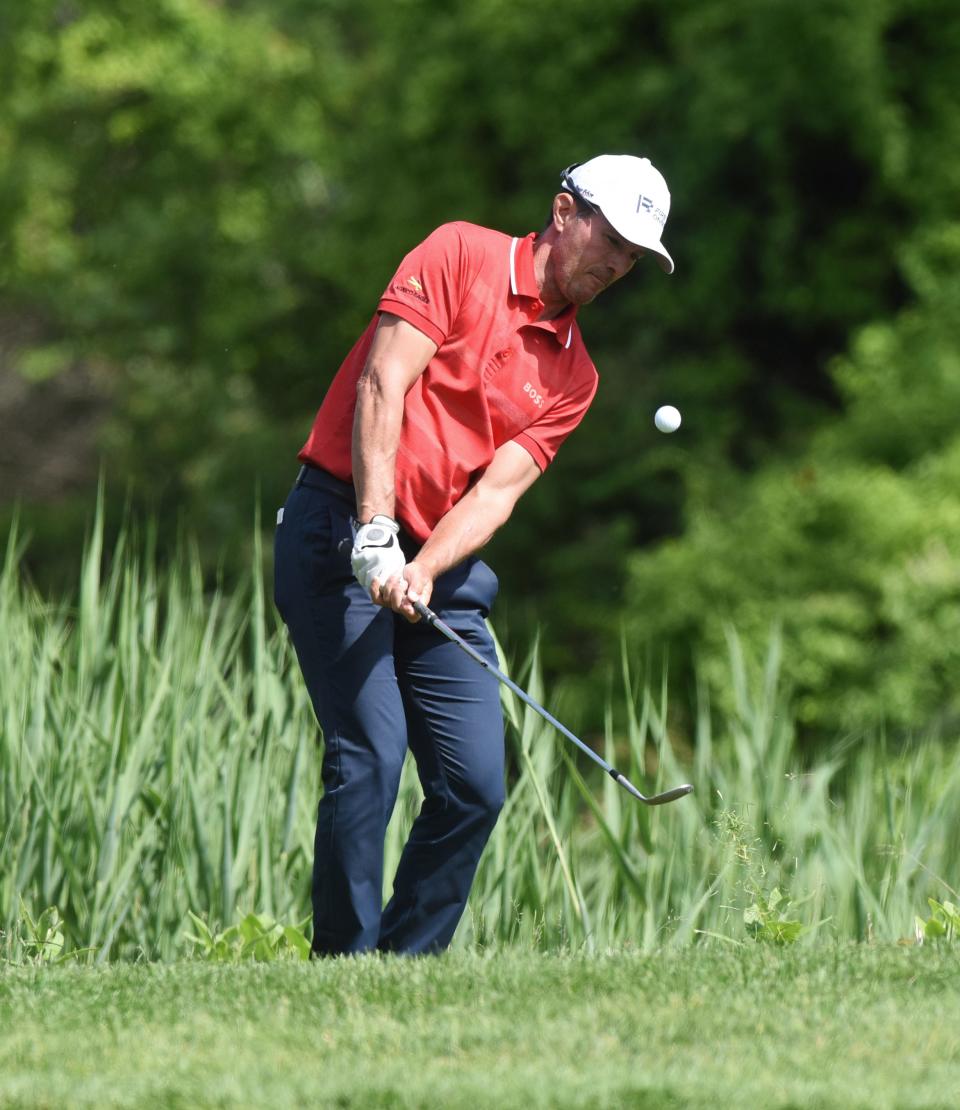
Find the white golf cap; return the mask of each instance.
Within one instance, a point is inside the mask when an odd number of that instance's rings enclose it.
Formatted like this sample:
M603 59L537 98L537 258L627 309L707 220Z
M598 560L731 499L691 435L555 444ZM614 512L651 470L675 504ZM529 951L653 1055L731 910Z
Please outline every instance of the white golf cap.
M592 207L600 211L617 233L629 242L657 254L660 267L669 275L675 270L673 260L660 241L670 207L670 193L664 178L648 159L631 155L603 154L586 162L573 164L562 173L561 189L577 194Z

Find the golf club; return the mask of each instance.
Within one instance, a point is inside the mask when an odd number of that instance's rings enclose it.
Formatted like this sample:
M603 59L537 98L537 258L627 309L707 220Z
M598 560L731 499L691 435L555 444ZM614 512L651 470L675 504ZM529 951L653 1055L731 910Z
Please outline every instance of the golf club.
M686 784L652 796L644 795L621 773L602 758L554 717L498 668L488 661L444 622L427 605L415 600L412 605L419 616L491 673L503 684L577 746L588 756L599 765L625 790L645 805L656 806L671 802L692 792L694 786Z

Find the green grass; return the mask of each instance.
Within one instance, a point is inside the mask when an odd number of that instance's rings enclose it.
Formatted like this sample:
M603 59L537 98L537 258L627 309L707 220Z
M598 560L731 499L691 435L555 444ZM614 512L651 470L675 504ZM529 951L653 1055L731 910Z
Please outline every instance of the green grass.
M960 1103L960 980L955 949L823 945L813 949L697 947L669 953L563 956L515 952L486 957L469 952L418 960L367 957L319 963L114 965L11 969L0 976L0 1107L477 1107L725 1107L954 1108Z
M48 906L59 910L64 949L102 963L117 959L174 960L190 954L191 910L215 929L253 911L293 926L308 917L313 828L320 786L317 726L286 635L271 607L256 552L247 582L229 591L209 589L189 548L160 568L149 545L124 534L115 550L105 553L99 517L79 563L76 593L59 601L39 595L23 578L17 534L9 536L0 584L0 960L19 962L36 952L31 926ZM560 687L544 690L535 655L505 664L512 675L649 793L689 779L697 792L661 809L643 809L518 699L505 693L510 768L507 801L478 870L467 914L454 941L458 950L594 951L634 945L644 952L699 943L707 934L737 945L759 939L810 943L857 940L893 941L914 934L916 915L930 916L928 900L960 902L960 745L948 737L919 737L895 747L878 734L845 739L810 760L798 752L789 695L779 683L779 642L774 635L759 681L730 634L730 712L716 713L701 694L680 708L654 676L635 673L628 644L604 720L583 721ZM385 895L421 794L409 760L386 842Z
M730 633L730 711L718 715L700 693L679 713L656 676L637 674L625 644L623 672L602 721L581 721L561 688L544 691L535 653L506 669L647 791L691 780L696 794L659 810L641 808L519 700L505 694L510 769L506 805L486 851L452 952L438 959L294 962L302 937L292 928L308 917L313 824L319 787L318 731L287 638L271 609L256 552L248 581L232 591L210 590L188 548L166 568L128 534L106 554L99 519L79 564L76 594L59 601L41 596L23 579L19 539L9 536L0 592L0 1107L126 1106L871 1107L960 1106L960 747L948 737L920 737L896 746L877 734L843 739L811 761L798 752L789 696L779 681L779 641L773 635L759 681ZM421 796L409 761L386 841L387 885ZM231 962L243 945L270 962ZM183 959L204 948L214 959Z

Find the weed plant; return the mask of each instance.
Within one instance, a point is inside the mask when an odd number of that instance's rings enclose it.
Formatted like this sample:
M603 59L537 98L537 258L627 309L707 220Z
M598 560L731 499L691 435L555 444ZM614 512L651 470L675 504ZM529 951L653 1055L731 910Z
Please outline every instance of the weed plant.
M198 917L213 937L254 915L292 925L308 918L313 829L319 790L319 732L288 640L265 592L258 549L246 582L230 592L208 588L188 544L161 570L149 542L125 533L107 558L99 512L81 559L76 596L59 602L41 596L25 579L17 530L8 536L0 588L0 957L18 962L57 949L85 960L171 959L194 950ZM469 909L454 943L459 948L642 952L697 943L734 945L844 940L948 939L956 932L937 907L956 905L960 851L960 757L956 743L922 738L893 750L881 734L843 739L809 766L800 761L788 699L779 682L780 639L772 633L763 681L752 687L736 634L729 635L732 712L719 718L699 691L686 730L672 725L666 686L634 671L628 651L604 721L583 734L643 789L654 791L689 779L696 793L663 809L642 808L513 695L504 693L510 763L507 803L480 865ZM388 882L422 795L409 760L386 842ZM541 701L564 716L562 690L544 691L535 646L524 664L507 668Z

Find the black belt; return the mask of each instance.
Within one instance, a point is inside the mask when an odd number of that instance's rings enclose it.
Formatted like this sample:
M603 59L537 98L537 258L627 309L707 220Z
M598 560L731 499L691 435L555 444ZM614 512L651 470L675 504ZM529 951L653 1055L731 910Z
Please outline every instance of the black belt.
M322 490L338 497L349 503L354 510L356 506L356 493L352 484L339 479L328 472L309 463L304 463L301 467L294 486L305 486L309 488Z
M326 471L309 463L301 465L294 487L304 486L326 492L342 500L349 508L352 519L356 511L356 492L352 483L343 481ZM405 531L401 525L399 536L400 542L409 559L413 558L419 546Z

